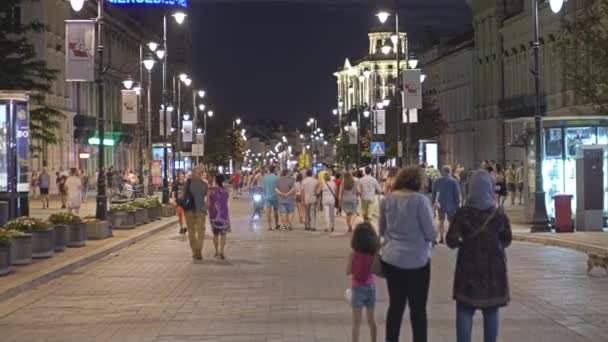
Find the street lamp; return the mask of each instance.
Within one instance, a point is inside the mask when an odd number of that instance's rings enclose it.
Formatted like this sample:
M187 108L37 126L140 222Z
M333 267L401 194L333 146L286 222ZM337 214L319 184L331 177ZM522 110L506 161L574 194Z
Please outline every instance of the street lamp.
M214 113L213 111L208 111L207 115L210 117L213 117Z
M241 123L241 119L239 118L238 117L235 121L236 125L240 125Z
M381 47L381 49L382 53L386 55L388 55L391 51L392 49L390 45L386 44Z
M159 60L163 60L163 59L165 56L165 50L160 49L155 51L156 55L157 56Z
M335 117L338 113L338 110L337 109L333 109L332 112L332 113Z
M390 16L390 13L386 11L382 10L376 14L376 15L381 23L383 24L387 21Z
M153 68L155 64L155 60L151 57L149 56L145 59L143 60L144 68L145 66L146 70L151 71Z
M387 96L386 98L382 100L382 103L384 107L388 107L390 104L390 100Z
M539 15L538 2L543 0L532 0L533 12L534 39L532 45L533 49L534 63L532 74L534 79L535 93L535 106L534 119L535 137L534 141L535 155L535 182L534 209L532 223L531 232L549 232L551 228L547 212L545 200L545 194L543 186L542 169L542 163L543 161L541 141L542 127L542 116L541 109L542 97L540 86L540 61L539 52L540 48L539 27ZM550 4L551 10L555 13L559 12L563 6L563 4L567 0L550 0Z
M147 45L150 50L150 51L155 52L157 49L159 45L158 43L152 41L147 44Z
M84 5L84 1L86 0L70 0L70 3L72 8L75 12L79 12L83 7Z
M181 25L184 21L187 15L185 13L181 12L177 12L172 15L177 23Z
M127 78L122 82L124 87L129 90L133 87L134 83L134 81L130 74Z
M204 104L199 104L199 105L198 107L200 111L204 111L206 107Z
M199 90L198 93L198 95L201 99L205 97L206 93L204 90Z
M418 60L414 53L411 53L408 59L408 65L410 69L416 69L416 68L418 65Z

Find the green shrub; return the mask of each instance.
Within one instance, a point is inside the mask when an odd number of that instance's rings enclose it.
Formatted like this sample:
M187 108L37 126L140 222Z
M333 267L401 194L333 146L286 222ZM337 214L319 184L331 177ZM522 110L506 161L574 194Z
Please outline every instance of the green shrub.
M20 217L10 221L5 225L5 229L10 230L15 230L23 232L30 232L40 230L45 230L51 227L51 224L48 222L40 219L29 217Z

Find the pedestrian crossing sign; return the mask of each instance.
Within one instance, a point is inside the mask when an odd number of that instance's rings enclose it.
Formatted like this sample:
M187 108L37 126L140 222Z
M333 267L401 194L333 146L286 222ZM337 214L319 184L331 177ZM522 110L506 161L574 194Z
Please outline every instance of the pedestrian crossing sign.
M375 157L385 156L385 146L384 142L371 142L370 147L372 156Z

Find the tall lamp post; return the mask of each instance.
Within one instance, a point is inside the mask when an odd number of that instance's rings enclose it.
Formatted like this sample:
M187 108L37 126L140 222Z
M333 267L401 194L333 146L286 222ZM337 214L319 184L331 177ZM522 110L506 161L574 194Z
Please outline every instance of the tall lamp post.
M545 194L543 186L542 171L543 154L542 143L542 108L541 110L542 97L540 87L540 61L539 52L540 48L539 27L539 13L538 2L544 0L532 0L534 39L532 45L533 49L534 67L532 74L534 78L535 92L535 113L534 118L535 138L534 142L535 152L535 200L531 232L547 232L551 230L550 222L548 217L545 200ZM567 0L549 0L551 10L556 14L562 9L563 5Z
M104 55L103 32L103 28L104 0L98 0L98 14L96 19L97 27L97 45L96 49L97 55L97 63L95 75L95 81L98 91L98 133L99 137L98 154L98 192L96 198L96 218L100 220L105 220L107 216L108 202L107 204L106 185L105 158L104 140L105 136L105 125L103 85L103 72L104 67L103 60ZM81 10L86 0L70 0L71 8L77 12Z
M163 156L164 172L162 192L162 204L169 204L169 187L168 176L169 178L168 143L167 128L169 123L167 121L167 114L168 110L167 97L168 92L167 87L167 62L168 58L167 39L167 15L163 14L163 37L162 50L164 51L162 61L162 103L164 130L162 133L164 142L163 143ZM177 12L172 15L176 22L181 25L185 21L186 14L182 12ZM158 48L158 44L149 44L148 46L153 53Z

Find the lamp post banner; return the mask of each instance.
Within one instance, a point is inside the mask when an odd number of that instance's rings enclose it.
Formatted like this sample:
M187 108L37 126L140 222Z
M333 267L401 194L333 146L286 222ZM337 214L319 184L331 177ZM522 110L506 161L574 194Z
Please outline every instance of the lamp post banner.
M386 134L386 125L385 114L385 110L377 110L376 113L376 130L375 134L379 134L383 135Z
M182 141L187 143L193 141L193 122L190 120L183 120L182 123L182 134L183 138Z
M402 122L405 123L418 123L418 111L416 108L410 109L404 108L402 115Z
M354 145L358 143L358 127L354 126L349 126L348 128L348 132L349 144Z
M403 108L422 108L421 69L414 69L412 70L404 70L402 74L403 76L403 87L404 97Z
M138 122L137 100L138 100L137 94L135 90L122 90L121 93L122 98L121 105L121 118L122 118L121 122L124 124L137 124Z
M81 82L93 82L95 78L95 21L91 20L66 20L66 41L65 68L66 81Z
M163 131L164 133L166 129L166 134L167 136L171 136L171 111L166 111L167 116L166 117L167 127L165 127L163 117L163 111L164 113L163 109L159 110L159 135L163 136Z

